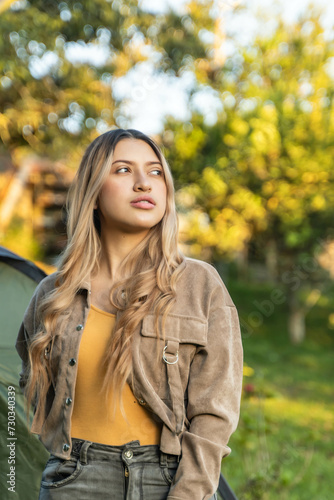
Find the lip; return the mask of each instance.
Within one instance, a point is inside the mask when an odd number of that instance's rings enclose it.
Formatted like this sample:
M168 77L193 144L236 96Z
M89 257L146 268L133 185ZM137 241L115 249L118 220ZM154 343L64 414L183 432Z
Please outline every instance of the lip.
M131 206L136 207L134 208L150 209L154 208L154 207L156 204L154 200L151 197L147 196L139 196L130 202Z

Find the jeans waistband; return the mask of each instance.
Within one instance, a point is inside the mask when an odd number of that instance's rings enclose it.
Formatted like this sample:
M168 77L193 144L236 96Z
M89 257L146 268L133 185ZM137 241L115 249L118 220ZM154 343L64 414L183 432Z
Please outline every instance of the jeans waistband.
M156 461L160 461L161 464L165 464L173 462L179 462L180 457L177 455L173 455L167 454L160 450L158 445L141 445L138 440L129 442L119 446L105 445L106 444L92 442L76 438L72 438L72 449L71 454L74 456L80 457L80 462L87 463L87 456L90 449L92 453L97 452L103 452L111 455L122 455L134 457L134 459L138 459L140 457L148 456Z

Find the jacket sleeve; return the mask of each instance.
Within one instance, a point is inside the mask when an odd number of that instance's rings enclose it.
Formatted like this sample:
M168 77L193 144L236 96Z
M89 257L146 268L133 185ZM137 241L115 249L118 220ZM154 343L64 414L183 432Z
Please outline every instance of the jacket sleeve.
M29 371L29 363L28 346L31 339L37 331L39 324L37 314L37 308L39 300L43 297L44 294L42 281L40 282L36 288L28 306L24 314L23 319L17 337L15 347L22 361L21 370L19 376L19 386L24 395Z
M209 500L217 490L219 479L222 458L227 456L231 451L227 444L231 435L236 429L239 418L243 368L243 354L239 320L237 311L223 283L212 291L208 322L208 332L207 345L203 347L198 347L190 368L188 387L188 396L187 417L190 423L189 428L183 433L181 445L181 460L168 496L168 500Z

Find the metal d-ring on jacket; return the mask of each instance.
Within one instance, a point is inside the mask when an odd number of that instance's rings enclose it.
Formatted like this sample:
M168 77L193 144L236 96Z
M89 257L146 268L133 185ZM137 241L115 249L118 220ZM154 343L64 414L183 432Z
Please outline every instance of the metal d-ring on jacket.
M134 333L132 341L133 383L130 376L128 381L139 404L145 405L163 424L159 449L168 454L180 455L179 466L167 500L209 499L217 489L220 472L221 459L231 452L227 444L238 423L242 382L243 355L239 322L237 310L225 286L217 272L211 265L192 259L186 259L185 267L176 284L176 301L167 317L165 325L165 342L159 340L161 353L160 364L155 364L157 336L154 326L154 314L148 314ZM31 431L39 435L42 442L51 454L67 460L71 452L71 417L74 398L80 340L90 308L90 285L86 284L76 295L70 311L60 320L50 360L52 381L47 397L45 415L35 411ZM55 286L56 272L40 282L25 313L16 344L17 351L22 359L22 370L20 376L20 386L24 391L27 375L28 359L27 344L39 328L36 312L38 301Z

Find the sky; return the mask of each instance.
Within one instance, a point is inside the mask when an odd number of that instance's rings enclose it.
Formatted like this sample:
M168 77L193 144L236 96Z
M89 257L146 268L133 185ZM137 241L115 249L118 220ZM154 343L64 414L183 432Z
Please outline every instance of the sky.
M121 110L127 119L117 124L122 127L136 128L147 134L159 134L163 129L163 116L169 114L180 120L186 121L190 118L191 114L187 100L187 93L194 82L192 75L186 72L179 78L173 78L167 75L158 77L154 74L152 66L148 63L141 63L136 70L131 70L128 75L113 81L112 86L114 96L122 100ZM230 30L238 41L245 44L249 43L256 34L260 32L263 34L273 29L275 24L275 13L282 12L283 18L289 23L297 19L309 5L308 0L217 0L218 5L226 17ZM221 102L218 95L211 89L202 88L190 103L191 107L204 114L205 122L209 125L215 122L217 112L221 107ZM143 9L157 14L163 12L169 4L181 16L184 12L185 0L142 0L138 3ZM328 36L332 36L334 21L334 3L330 0L315 0L316 6L324 8L323 25L328 32ZM246 6L248 11L237 16L229 17L230 8L236 3ZM257 13L265 11L268 13L268 22L264 24L259 22ZM224 50L227 55L232 51L233 47L227 45Z

